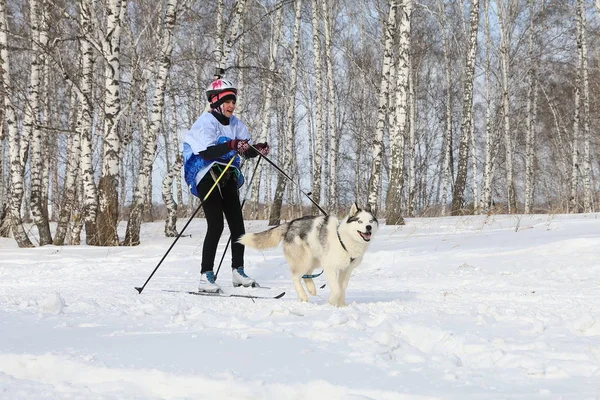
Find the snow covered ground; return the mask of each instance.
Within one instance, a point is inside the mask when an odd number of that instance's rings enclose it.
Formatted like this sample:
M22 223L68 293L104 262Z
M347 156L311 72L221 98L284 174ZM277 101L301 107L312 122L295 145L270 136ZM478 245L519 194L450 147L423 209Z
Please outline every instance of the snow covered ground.
M239 289L237 293L269 294L285 290L288 294L280 300L251 300L239 298L214 298L167 292L162 289L193 290L198 280L204 220L195 220L187 230L193 236L181 238L141 295L133 288L143 284L173 240L162 236L163 222L144 225L141 246L131 248L53 247L18 249L13 239L0 239L0 399L345 399L600 399L600 214L579 215L490 216L408 219L405 227L383 226L349 285L346 309L336 309L327 304L327 287L305 304L297 300L281 250L246 252L246 271L270 289ZM230 281L229 254L218 276L222 286ZM246 231L257 231L267 226L264 221L249 221ZM227 238L224 233L221 252Z

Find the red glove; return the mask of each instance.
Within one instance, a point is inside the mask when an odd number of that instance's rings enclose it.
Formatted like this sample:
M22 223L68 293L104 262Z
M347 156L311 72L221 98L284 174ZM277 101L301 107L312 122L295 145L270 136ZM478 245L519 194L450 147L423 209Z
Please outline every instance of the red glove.
M256 149L261 155L266 156L269 154L269 146L266 142L264 143L257 143L255 146Z
M228 142L227 141L229 150L234 150L241 154L245 153L249 148L249 145L247 140L235 139L233 139Z

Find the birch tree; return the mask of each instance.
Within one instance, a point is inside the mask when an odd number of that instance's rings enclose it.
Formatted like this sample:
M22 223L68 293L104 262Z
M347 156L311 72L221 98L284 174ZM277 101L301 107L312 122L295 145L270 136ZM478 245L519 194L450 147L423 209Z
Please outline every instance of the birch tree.
M491 68L491 51L492 43L490 31L489 14L489 5L491 0L485 0L484 18L485 54L485 64L484 68L485 84L485 120L484 124L485 128L485 159L483 175L483 188L481 197L481 201L483 205L482 212L488 212L492 203L492 185L493 167L496 157L495 158L497 143L497 138L492 128L492 91Z
M140 241L140 233L142 212L145 203L143 194L150 185L150 178L157 145L157 138L161 128L165 99L165 91L167 79L171 64L171 56L173 45L173 38L176 21L177 5L177 0L168 0L165 13L163 29L157 31L157 42L160 42L160 49L158 57L158 70L154 80L155 84L150 116L149 127L144 132L141 168L133 197L124 245L138 245Z
M297 75L300 45L300 29L302 0L295 0L294 7L294 25L292 39L292 61L290 67L290 78L288 102L285 118L285 136L284 151L286 155L283 165L283 171L289 171L292 164L292 159L294 139L296 107L295 100L297 88ZM281 219L281 212L283 197L287 182L284 177L280 174L277 181L271 213L269 219L269 225L278 225Z
M234 44L239 38L241 34L240 29L245 13L247 0L238 0L235 6L233 20L231 27L231 31L226 41L223 41L224 33L217 23L217 36L216 59L218 68L224 70L226 67L228 57ZM222 18L222 6L223 8L222 0L218 3L221 11L218 14L218 18ZM222 19L220 23L222 24Z
M576 7L577 43L579 61L577 66L581 71L582 96L583 106L582 127L583 131L581 133L583 144L583 166L582 170L583 196L583 211L587 213L593 212L591 178L592 178L591 159L590 130L590 104L589 81L588 58L586 30L586 25L585 6L583 0L576 0Z
M314 87L315 95L315 107L313 108L315 125L314 128L314 156L312 166L312 196L314 201L320 205L323 179L322 177L323 165L324 130L323 115L323 66L321 57L320 24L318 0L312 0L312 17L311 21L313 50L315 83ZM317 212L318 208L313 205L312 210L313 213Z
M444 131L442 143L443 154L442 179L442 206L441 215L445 217L449 198L451 193L452 181L451 168L452 162L451 158L452 140L452 122L453 118L452 109L453 98L452 93L452 67L449 53L450 53L448 34L448 23L446 15L445 1L440 1L440 13L441 41L444 63L445 91L445 106Z
M260 120L261 122L258 142L266 142L271 119L273 94L275 83L275 75L278 71L277 65L279 44L281 40L283 7L280 6L276 13L274 23L271 24L271 32L269 46L268 64L269 72L264 83L264 98L261 109L261 115ZM258 218L258 213L259 197L262 179L259 179L252 187L251 199L252 209L250 215L253 219ZM260 165L256 173L260 178L264 172L263 165Z
M121 30L126 8L126 0L108 0L106 23L106 33L102 42L103 46L103 55L106 60L105 64L104 101L104 118L103 135L102 174L98 184L99 192L99 210L97 218L98 232L98 244L104 246L113 246L119 244L117 230L119 207L119 197L118 193L121 146L118 130L118 121L121 110L120 79L121 66L120 61L120 48Z
M535 0L530 0L530 16L529 49L528 51L530 63L528 78L527 113L527 129L525 147L525 200L524 211L526 215L532 212L534 196L534 174L535 144L537 115L537 70L536 66L538 61L535 55L535 37L536 27L534 23L535 11Z
M581 94L580 90L581 80L581 72L579 68L577 69L574 92L574 107L573 130L572 154L570 196L569 203L569 212L579 212L578 192L579 180L579 162L580 130L581 108Z
M510 119L511 115L509 85L510 67L510 51L512 18L515 12L516 4L515 0L503 0L499 2L498 13L498 20L500 32L500 55L502 98L503 124L503 131L505 146L505 156L507 203L507 213L516 212L516 197L513 170L513 143Z
M95 18L92 11L92 0L81 0L79 12L81 35L79 40L80 52L80 65L81 71L79 89L79 104L76 128L76 133L81 139L81 157L80 164L83 200L83 219L85 227L86 241L87 245L99 245L96 222L98 215L98 189L95 182L94 176L92 130L92 90L94 63L94 48L91 42L93 22Z
M59 246L63 245L65 240L68 229L72 211L75 205L77 190L77 182L79 175L79 169L81 157L81 135L77 131L76 126L79 122L76 103L77 92L72 89L71 96L71 109L74 115L70 119L74 128L73 134L69 133L67 140L67 152L64 183L64 194L59 216L56 232L54 237L53 244Z
M580 150L581 128L581 91L583 76L583 72L581 55L582 39L580 28L578 5L576 3L577 11L576 9L577 29L576 38L578 50L578 60L576 70L574 88L574 105L573 128L572 155L570 191L569 206L569 212L580 212L580 205L578 197L578 192L580 181Z
M472 0L471 4L470 19L470 33L469 46L466 58L465 69L465 76L463 84L463 107L461 125L461 134L459 148L459 156L457 172L454 187L452 203L452 215L458 215L463 213L465 204L464 195L467 180L468 166L468 159L470 143L469 139L473 122L473 87L475 60L477 47L477 38L479 19L479 0Z
M6 192L5 169L6 171L5 160L5 149L6 137L4 127L4 107L0 107L0 237L8 237L10 230L10 221L8 213L8 208ZM4 105L3 95L0 95L0 104ZM2 72L0 72L0 80L2 80Z
M1 65L0 72L2 79L4 98L5 122L7 128L9 148L10 174L10 188L9 211L13 235L19 247L23 248L34 247L24 228L21 213L21 207L23 199L24 189L24 168L26 152L26 148L28 144L28 138L20 134L18 128L16 111L12 99L13 93L11 79L11 71L10 56L8 48L8 27L6 9L6 0L0 0L0 53Z
M417 208L417 170L416 166L417 154L416 120L417 106L415 87L415 75L413 69L412 57L409 52L409 57L408 68L409 72L408 89L409 116L408 123L408 192L407 211L409 216L415 216ZM423 181L423 191L426 192L426 178Z
M337 190L338 180L337 182L338 170L338 146L339 136L336 130L335 83L333 73L334 69L333 62L332 27L333 13L333 7L328 6L328 0L321 0L323 17L325 43L324 41L326 68L327 94L327 105L329 145L329 183L328 188L329 210L337 210L338 199Z
M43 160L43 144L39 118L40 112L41 71L44 64L44 54L41 49L48 43L48 33L43 29L44 23L39 19L45 5L45 1L30 0L30 9L31 41L31 65L28 89L28 105L25 109L23 124L23 135L30 138L31 208L34 222L38 229L39 235L39 241L41 246L53 243L52 242L48 218L47 204L44 204L44 197L42 183L44 165L48 165L48 160Z
M390 71L393 60L393 51L394 39L397 27L396 20L396 15L398 4L398 0L389 0L388 20L383 24L384 40L382 70L377 115L377 121L374 138L372 144L372 150L373 160L371 168L371 173L368 185L368 204L376 213L379 207L378 201L381 188L381 165L384 154L383 148L383 144L386 116L388 109L389 87L390 89ZM390 203L385 205L395 208L396 215L400 215L400 204L396 203L392 205L390 199ZM391 212L389 209L385 212Z
M167 209L167 215L164 232L166 237L176 237L178 234L176 227L178 204L182 204L181 191L179 188L175 188L178 198L176 202L173 196L173 184L180 175L180 172L183 165L183 157L180 151L177 112L177 104L174 94L171 98L172 117L173 124L171 136L166 130L165 132L166 151L167 155L166 160L166 164L170 166L167 173L163 179L161 192L163 200ZM171 165L169 155L171 151L170 147L172 147L175 157L175 161ZM170 137L172 141L172 146L168 146Z
M390 153L391 163L389 184L386 199L386 223L392 225L404 224L401 206L402 189L404 182L404 157L405 137L408 132L409 120L409 78L410 70L409 66L410 46L411 0L404 0L399 12L399 27L396 33L399 37L398 52L398 64L396 68L396 88L395 97L396 117L390 129Z

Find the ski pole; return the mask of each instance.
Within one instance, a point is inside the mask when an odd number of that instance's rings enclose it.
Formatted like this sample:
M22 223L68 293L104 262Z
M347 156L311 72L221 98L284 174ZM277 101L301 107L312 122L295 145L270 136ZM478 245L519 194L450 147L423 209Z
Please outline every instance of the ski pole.
M328 214L323 208L310 197L310 195L303 191L299 184L296 182L271 160L266 156L260 153L260 151L250 143L250 147L254 149L257 153L276 169L299 189L301 193L305 195L326 217Z
M237 155L234 155L231 159L227 164L212 186L208 192L204 197L198 206L181 231L175 239L155 268L147 279L143 286L134 288L141 294L147 284L165 259L169 253L181 236L187 227L191 222L200 209L203 204L208 198L223 176L235 159Z
M250 181L248 185L248 190L245 197L244 198L241 207L243 209L245 203L247 198L247 194L251 191L249 190L252 186L252 184L258 168L258 166L260 162L260 158L259 157L254 168ZM231 241L231 235L230 235L225 248L224 250L219 264L214 275L215 275L215 279L216 281L221 266L228 248Z

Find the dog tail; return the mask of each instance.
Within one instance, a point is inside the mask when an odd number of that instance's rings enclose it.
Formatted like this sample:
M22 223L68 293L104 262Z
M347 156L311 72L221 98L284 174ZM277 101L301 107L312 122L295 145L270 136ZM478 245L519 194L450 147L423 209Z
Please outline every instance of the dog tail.
M261 250L262 249L267 249L277 247L282 240L288 228L288 224L285 223L265 231L256 233L248 233L242 236L238 241L240 243L248 247Z

